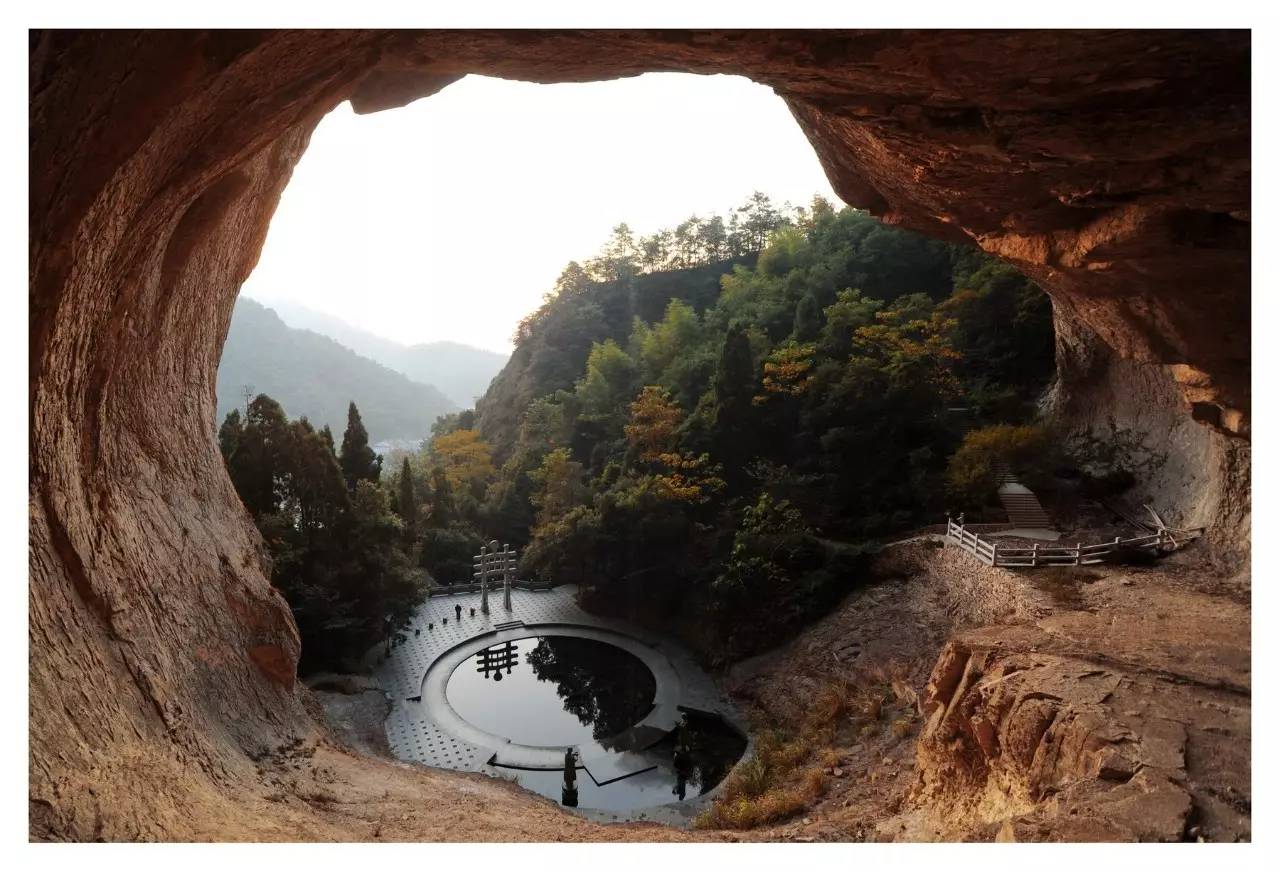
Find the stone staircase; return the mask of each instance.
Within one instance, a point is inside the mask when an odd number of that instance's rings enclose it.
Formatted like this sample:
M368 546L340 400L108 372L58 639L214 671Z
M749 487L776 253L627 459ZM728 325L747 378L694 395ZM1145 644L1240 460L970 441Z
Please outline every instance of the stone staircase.
M997 469L1001 484L998 489L998 496L1009 517L1011 527L1017 529L1052 530L1052 523L1035 494L1019 482L1006 466L1000 465Z
M998 492L1000 500L1009 516L1011 527L1018 529L1052 529L1052 523L1034 493L1018 482L1009 482L1001 485Z

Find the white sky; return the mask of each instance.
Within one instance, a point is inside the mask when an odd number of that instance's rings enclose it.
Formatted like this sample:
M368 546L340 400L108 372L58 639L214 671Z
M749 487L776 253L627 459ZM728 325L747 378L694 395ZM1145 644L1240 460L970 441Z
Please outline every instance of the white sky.
M812 149L783 102L770 89L739 77L650 74L635 78L584 84L539 85L472 76L408 107L357 117L345 102L321 122L282 197L257 268L241 290L259 301L293 300L402 343L452 340L506 353L517 321L538 306L567 262L594 256L616 223L625 220L638 235L676 224L693 213L727 212L758 188L776 201L807 205L815 193L838 203Z

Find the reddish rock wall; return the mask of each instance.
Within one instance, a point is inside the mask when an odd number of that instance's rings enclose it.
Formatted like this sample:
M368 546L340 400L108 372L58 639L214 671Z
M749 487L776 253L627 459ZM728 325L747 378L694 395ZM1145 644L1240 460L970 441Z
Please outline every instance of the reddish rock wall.
M1053 294L1060 321L1085 325L1123 359L1173 367L1200 420L1224 433L1248 434L1249 46L1248 33L430 32L185 32L32 33L30 50L30 553L31 831L36 837L164 836L256 777L244 752L277 744L311 724L289 680L299 643L286 607L266 580L259 542L222 470L213 436L214 374L236 292L255 262L277 199L320 116L346 98L362 112L402 105L471 72L539 81L581 81L663 70L744 74L774 87L788 102L843 198L892 222L955 240L967 239L1018 264Z

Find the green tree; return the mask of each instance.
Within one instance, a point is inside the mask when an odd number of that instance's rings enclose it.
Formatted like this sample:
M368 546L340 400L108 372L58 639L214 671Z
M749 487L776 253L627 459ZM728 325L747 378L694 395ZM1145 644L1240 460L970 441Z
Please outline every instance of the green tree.
M726 333L718 367L715 374L713 385L714 408L711 428L714 452L723 464L727 479L733 485L741 480L744 466L754 452L754 441L751 435L752 401L757 391L758 382L754 360L747 332L736 324Z
M226 417L219 429L218 435L220 452L225 462L229 460L238 447L243 431L242 420L238 409L233 409Z
M399 513L403 521L407 538L412 540L417 528L417 500L414 489L413 474L409 458L405 456L403 460L398 486L398 503Z
M737 213L741 217L740 224L748 250L759 251L764 249L770 234L784 222L783 216L773 205L771 199L765 194L756 190L744 205L738 208Z
M258 395L248 406L244 425L239 434L235 449L227 461L228 472L245 507L255 518L276 512L281 496L278 486L284 480L288 439L288 422L283 410L277 402L265 395Z
M858 290L849 288L838 293L836 302L824 309L825 323L821 332L820 346L829 357L840 359L846 357L852 349L854 331L874 323L878 312L885 307L884 301L867 298Z
M431 493L430 512L426 522L428 527L435 529L449 528L454 522L456 518L453 495L453 490L445 470L441 465L435 465L431 471Z
M812 293L808 293L801 298L796 308L792 336L797 342L804 343L812 342L818 338L823 326L822 315L818 302Z
M369 445L368 436L355 403L351 402L349 406L347 426L343 436L339 458L341 468L349 490L354 491L360 481L377 482L381 474L381 457L375 454Z
M339 666L380 638L402 626L423 594L421 580L402 547L402 523L389 510L388 496L379 484L361 479L350 492L328 434L314 429L305 417L291 423L278 403L263 394L251 402L237 439L232 439L236 422L224 424L227 467L232 480L271 552L272 583L283 593L294 614L303 643L302 671L324 666Z
M580 404L579 420L599 424L601 436L619 434L625 417L625 405L635 392L636 371L635 362L610 338L602 343L593 344L586 365L586 371L575 387L575 393Z

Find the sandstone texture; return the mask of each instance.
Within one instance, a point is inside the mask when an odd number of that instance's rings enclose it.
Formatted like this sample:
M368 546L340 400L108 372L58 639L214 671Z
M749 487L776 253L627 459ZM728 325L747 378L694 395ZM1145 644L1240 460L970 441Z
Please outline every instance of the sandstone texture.
M35 31L30 35L29 378L30 833L37 839L228 838L322 833L325 816L311 804L255 805L267 780L252 758L311 737L316 721L294 679L299 643L287 606L269 584L262 545L223 471L214 438L214 374L238 289L256 262L276 202L320 117L344 99L363 112L400 107L472 72L543 82L591 80L658 71L742 74L771 86L787 101L842 198L887 220L953 240L968 240L1019 265L1053 296L1059 327L1104 367L1080 370L1105 387L1107 367L1141 367L1168 421L1193 420L1181 457L1218 465L1183 489L1195 518L1236 530L1223 538L1239 547L1248 517L1248 454L1249 419L1249 37L1247 32L747 32ZM473 788L443 776L395 770L406 797L460 796ZM368 839L373 832L360 812L327 832L333 838ZM445 835L441 828L406 819L397 839ZM1073 370L1065 368L1058 400L1070 404ZM569 829L585 826L549 808L544 814ZM351 770L352 798L372 784ZM1204 455L1195 440L1220 440Z
M948 819L1005 840L1247 840L1251 836L1249 611L1247 605L1195 590L1185 575L1203 572L1203 568L1186 569L1182 573L1132 571L1084 581L1083 608L1049 615L1031 625L987 628L959 634L944 647L923 694L926 721L917 753L917 797Z
M743 704L764 713L770 723L800 730L814 701L832 681L893 678L893 697L918 704L908 733L895 733L888 713L872 729L843 734L842 779L801 819L746 835L750 839L903 841L963 840L1042 841L1234 841L1251 839L1251 735L1250 612L1245 599L1213 590L1212 570L1193 552L1157 568L1042 569L1020 573L983 566L956 548L909 544L888 548L878 561L877 582L850 595L832 614L781 650L739 665L730 675L730 688Z

